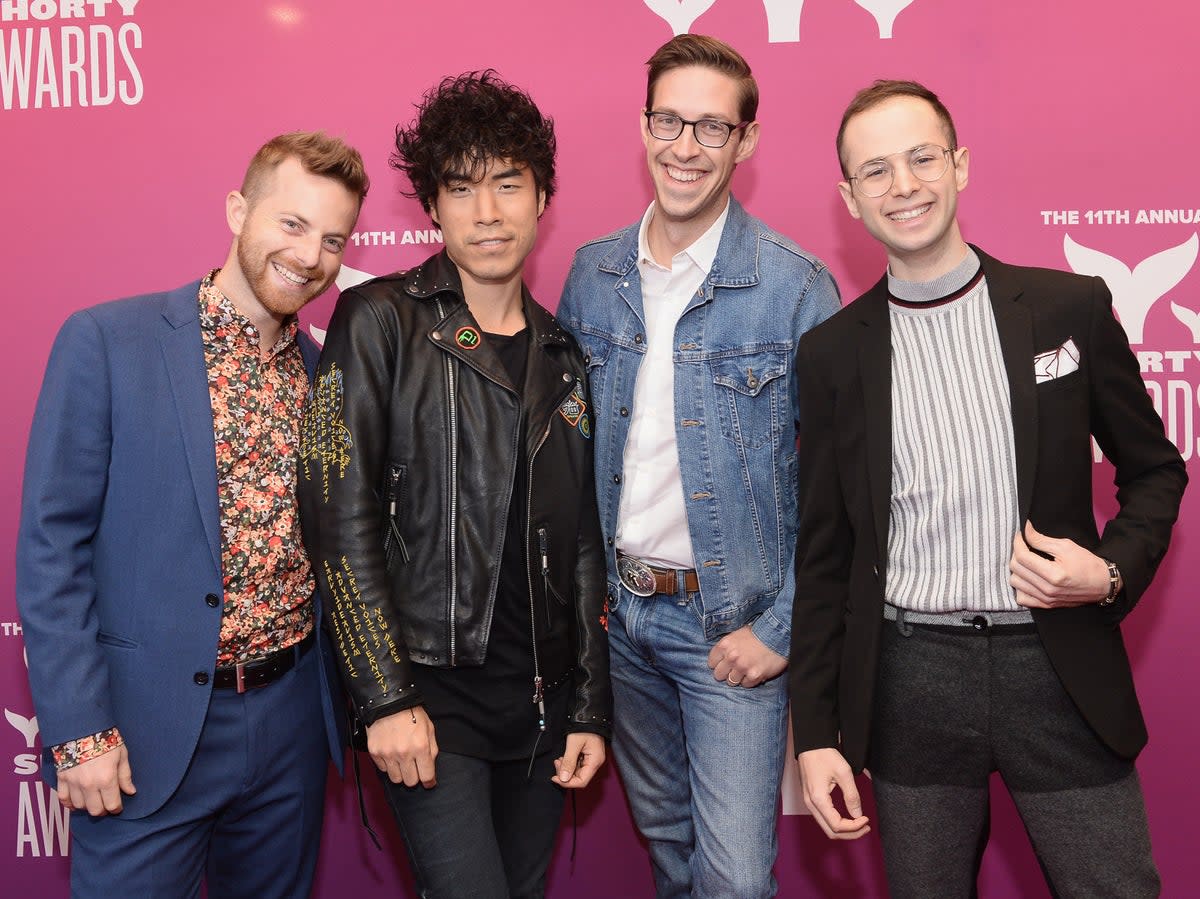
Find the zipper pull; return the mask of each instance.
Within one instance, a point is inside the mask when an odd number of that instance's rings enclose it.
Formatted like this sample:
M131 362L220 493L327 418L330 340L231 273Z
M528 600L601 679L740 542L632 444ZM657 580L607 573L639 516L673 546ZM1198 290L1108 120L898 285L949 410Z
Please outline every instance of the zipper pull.
M549 574L548 555L548 540L546 528L540 526L537 531L541 564L541 573L545 576Z
M539 731L546 731L546 719L544 703L544 691L543 678L539 675L534 677L534 688L533 701L537 706Z

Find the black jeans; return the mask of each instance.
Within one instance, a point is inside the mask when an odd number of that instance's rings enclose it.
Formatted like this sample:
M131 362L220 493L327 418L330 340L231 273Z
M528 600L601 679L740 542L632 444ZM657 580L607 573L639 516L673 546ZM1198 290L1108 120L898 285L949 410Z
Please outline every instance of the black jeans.
M418 889L422 899L539 899L544 896L546 875L563 806L564 790L552 783L554 753L545 753L535 759L531 776L528 759L494 762L443 752L436 759L437 785L429 789L394 784L381 774L388 799L405 840Z

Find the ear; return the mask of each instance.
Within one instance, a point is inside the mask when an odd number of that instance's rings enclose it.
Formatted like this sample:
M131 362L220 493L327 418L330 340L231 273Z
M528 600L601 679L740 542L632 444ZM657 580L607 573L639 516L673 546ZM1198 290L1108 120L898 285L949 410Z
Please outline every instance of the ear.
M742 132L735 156L735 164L743 162L751 157L756 149L760 134L760 123L756 121L746 126Z
M437 202L436 197L430 200L426 210L432 222L440 229L441 225L437 208Z
M861 219L861 215L856 198L853 193L852 184L847 181L839 181L837 187L842 199L846 206L848 211L852 218L857 219Z
M970 156L969 148L961 147L954 151L955 173L956 186L958 191L962 191L967 187L968 179Z
M538 210L537 215L539 219L544 212L546 205L546 194L544 189L538 189Z
M236 236L240 236L249 212L250 204L240 191L233 190L226 196L226 212L227 222L232 233Z
M640 130L643 142L648 151L652 141L659 143L666 143L652 137L649 131L649 123L645 113L648 111L643 110L640 116Z

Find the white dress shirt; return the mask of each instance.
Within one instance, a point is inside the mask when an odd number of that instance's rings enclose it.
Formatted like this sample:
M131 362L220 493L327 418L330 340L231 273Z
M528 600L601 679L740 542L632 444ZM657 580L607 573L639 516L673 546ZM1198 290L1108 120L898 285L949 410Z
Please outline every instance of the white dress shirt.
M616 547L620 552L660 567L689 569L695 568L677 449L673 357L675 328L688 303L700 291L713 263L728 214L728 204L710 228L690 246L675 255L667 268L655 261L647 244L647 227L655 210L653 202L643 217L639 232L639 268L646 332L646 351L635 385L629 433L623 456L623 485L617 522Z

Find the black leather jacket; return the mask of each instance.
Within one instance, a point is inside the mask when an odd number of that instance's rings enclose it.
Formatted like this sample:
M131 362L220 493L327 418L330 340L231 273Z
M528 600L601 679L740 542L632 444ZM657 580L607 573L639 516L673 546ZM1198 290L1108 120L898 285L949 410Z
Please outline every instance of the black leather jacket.
M326 602L326 614L357 713L365 723L423 702L411 676L411 661L434 666L467 666L483 664L494 606L519 441L525 441L528 469L527 558L538 670L547 686L571 674L575 691L566 728L610 735L611 709L605 612L605 565L594 492L590 408L584 362L575 341L525 291L524 310L531 337L523 399L510 388L508 376L464 302L458 271L443 252L408 272L379 278L342 293L333 314L303 426L298 492L306 544Z

